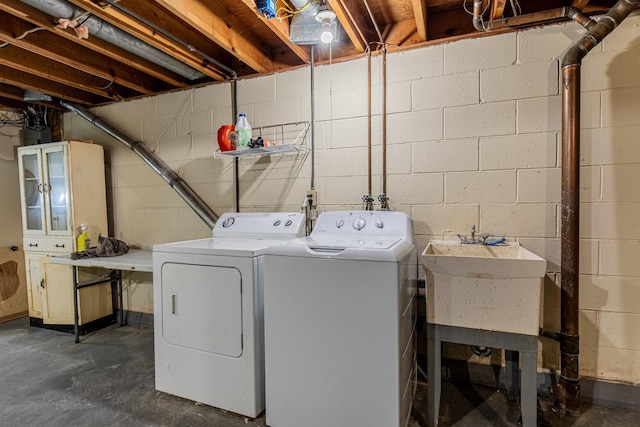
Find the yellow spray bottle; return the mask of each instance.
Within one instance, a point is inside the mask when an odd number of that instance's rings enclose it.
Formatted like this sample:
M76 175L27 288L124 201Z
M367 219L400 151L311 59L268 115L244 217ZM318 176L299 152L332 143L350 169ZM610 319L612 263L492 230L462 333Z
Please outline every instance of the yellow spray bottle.
M81 231L77 239L77 251L80 252L84 251L88 249L88 244L89 240L87 230L88 227L87 224L81 224Z

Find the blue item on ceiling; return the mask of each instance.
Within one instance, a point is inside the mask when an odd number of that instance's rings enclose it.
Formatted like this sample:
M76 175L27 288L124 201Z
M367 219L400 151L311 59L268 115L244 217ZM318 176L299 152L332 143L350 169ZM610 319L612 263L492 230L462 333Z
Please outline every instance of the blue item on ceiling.
M256 0L256 5L259 12L263 14L266 18L270 19L276 17L276 0Z

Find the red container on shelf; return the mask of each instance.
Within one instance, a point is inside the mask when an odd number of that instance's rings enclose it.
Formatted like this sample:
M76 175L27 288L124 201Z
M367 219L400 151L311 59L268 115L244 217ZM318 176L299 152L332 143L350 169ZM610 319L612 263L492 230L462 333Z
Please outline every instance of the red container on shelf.
M232 139L235 140L231 135L235 129L235 125L224 125L219 128L218 133L218 137L217 139L219 147L221 151L228 151L237 149L232 145Z

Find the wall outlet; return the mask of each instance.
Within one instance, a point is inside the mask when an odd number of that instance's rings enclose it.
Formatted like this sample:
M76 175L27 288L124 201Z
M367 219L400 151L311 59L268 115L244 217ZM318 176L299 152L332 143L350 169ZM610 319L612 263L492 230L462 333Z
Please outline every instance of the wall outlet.
M315 190L307 190L307 194L306 196L309 201L310 201L309 206L311 210L316 209L317 205L317 191Z

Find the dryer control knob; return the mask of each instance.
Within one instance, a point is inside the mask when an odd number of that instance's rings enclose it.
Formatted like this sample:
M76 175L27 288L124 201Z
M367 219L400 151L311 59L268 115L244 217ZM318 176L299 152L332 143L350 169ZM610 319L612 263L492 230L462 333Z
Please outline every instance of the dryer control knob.
M235 220L235 218L233 217L229 217L225 219L222 225L225 228L227 228L234 224Z
M293 222L293 221L289 219L289 221L288 219L285 223L285 227L291 226Z
M273 225L275 227L279 226L281 224L281 220L276 220Z
M366 220L363 218L358 218L353 221L352 225L356 230L360 230L364 228L366 224Z
M339 228L343 227L344 225L344 220L340 219L336 222L336 227Z
M384 226L384 222L381 220L376 220L375 225L378 228L383 228Z

